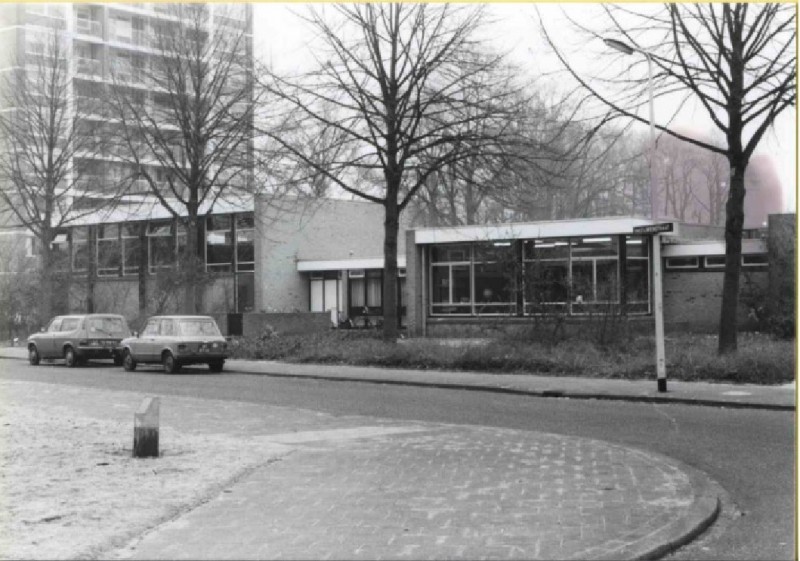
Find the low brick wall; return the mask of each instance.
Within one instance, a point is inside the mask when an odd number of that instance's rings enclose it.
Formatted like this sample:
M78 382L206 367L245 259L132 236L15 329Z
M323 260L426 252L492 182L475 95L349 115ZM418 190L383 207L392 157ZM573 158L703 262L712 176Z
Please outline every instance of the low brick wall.
M511 335L535 338L552 336L557 329L553 319L511 318L484 318L428 318L426 327L428 338L482 338L499 339ZM637 333L651 333L653 329L653 318L646 316L630 316L626 319L618 318L608 318L607 323L603 325L604 319L597 316L590 318L567 318L559 328L559 333L569 337L584 336L586 332L603 329L620 330L631 330Z
M703 332L713 333L718 330L722 298L723 272L667 272L664 276L664 319L666 328L678 331ZM750 329L749 309L744 294L759 291L766 293L769 274L765 271L748 272L743 270L740 280L740 295L737 321L740 329Z
M260 335L268 325L279 334L298 334L328 331L331 327L330 312L294 312L292 313L242 313L242 335L252 337ZM224 313L211 314L216 320L221 331L226 335L230 335L228 320L230 314Z

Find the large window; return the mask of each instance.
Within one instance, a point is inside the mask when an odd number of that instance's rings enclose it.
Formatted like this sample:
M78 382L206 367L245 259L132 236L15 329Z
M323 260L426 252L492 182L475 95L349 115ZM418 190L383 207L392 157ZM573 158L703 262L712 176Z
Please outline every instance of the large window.
M348 273L349 295L349 308L355 312L362 313L366 307L368 313L379 313L379 310L382 306L382 290L383 276L381 270L350 270Z
M83 272L87 271L90 263L90 259L89 236L87 227L80 227L72 229L72 272Z
M475 313L480 315L495 314L506 314L515 313L517 288L516 261L511 242L498 242L491 244L479 244L474 246L474 287Z
M573 239L571 245L571 310L573 314L581 314L597 312L603 313L612 311L613 306L619 303L618 258L618 237L592 237Z
M252 214L236 216L236 255L237 271L254 271L255 257L255 246L254 248L255 237L254 218Z
M67 230L57 232L51 244L51 259L53 270L60 272L69 271L70 264L69 241L69 234Z
M123 274L126 275L137 274L139 270L141 245L139 235L140 224L123 224L121 235L122 246Z
M211 272L228 272L232 270L234 245L233 247L232 215L216 215L207 218L206 227L206 256L207 270Z
M568 239L550 239L546 240L526 240L523 245L525 297L525 313L549 313L557 311L566 311L569 299L569 271L570 243Z
M366 272L366 306L369 308L377 308L382 306L382 271L378 270L371 270Z
M119 235L120 231L119 225L115 224L108 225L99 225L97 228L97 272L98 276L114 276L119 274L121 262L121 244Z
M148 241L149 267L150 273L155 273L161 270L167 269L173 266L175 262L176 251L173 236L173 224L169 221L149 222L147 235Z
M630 313L647 313L649 309L649 255L646 237L610 235L578 238L555 238L509 242L440 245L430 247L429 286L430 315L466 315L537 314L559 312L578 315L617 312L620 308L623 287L620 280L624 271L627 291L626 311ZM620 245L624 241L626 250L624 263L620 262ZM518 301L525 305L518 309Z
M626 310L630 313L649 313L649 253L648 238L640 236L625 236L626 255L625 266L625 280Z
M431 313L435 315L442 314L468 315L472 313L471 254L471 246L467 244L457 244L459 245L440 246L432 248L431 255L431 275L430 279Z

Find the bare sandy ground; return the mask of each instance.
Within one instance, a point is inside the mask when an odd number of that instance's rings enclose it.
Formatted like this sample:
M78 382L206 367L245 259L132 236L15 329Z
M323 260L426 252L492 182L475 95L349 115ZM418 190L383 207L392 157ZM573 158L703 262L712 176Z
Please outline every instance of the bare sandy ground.
M135 393L88 391L89 397L107 402L105 418L76 412L76 407L58 406L57 386L35 384L28 386L45 389L39 392L24 391L25 399L20 399L22 382L0 382L0 557L8 559L59 559L96 557L109 548L119 546L140 533L193 507L219 492L255 467L278 457L288 449L282 446L229 435L181 432L168 426L161 429L162 457L155 459L132 459L133 413L141 400Z

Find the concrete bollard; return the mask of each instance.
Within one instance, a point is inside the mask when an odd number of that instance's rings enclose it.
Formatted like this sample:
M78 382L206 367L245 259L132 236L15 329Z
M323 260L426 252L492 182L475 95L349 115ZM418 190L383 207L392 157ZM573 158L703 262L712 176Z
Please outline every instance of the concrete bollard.
M159 457L159 420L160 398L156 397L144 399L134 417L134 432L133 457L137 458L154 457Z

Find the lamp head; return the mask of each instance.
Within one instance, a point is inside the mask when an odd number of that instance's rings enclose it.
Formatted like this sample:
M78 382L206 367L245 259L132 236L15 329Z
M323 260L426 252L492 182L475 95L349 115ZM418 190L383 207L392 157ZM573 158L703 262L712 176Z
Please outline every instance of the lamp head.
M627 55L630 55L634 53L634 49L627 44L621 41L614 39L606 38L603 40L606 45Z

